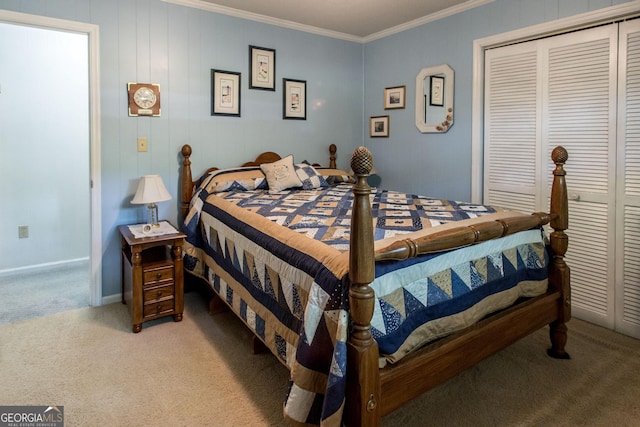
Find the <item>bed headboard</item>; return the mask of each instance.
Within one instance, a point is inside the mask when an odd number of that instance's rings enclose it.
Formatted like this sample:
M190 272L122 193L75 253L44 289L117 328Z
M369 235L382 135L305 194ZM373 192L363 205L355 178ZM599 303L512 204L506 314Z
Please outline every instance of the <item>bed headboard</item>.
M180 216L179 221L183 221L189 209L189 205L192 198L197 180L193 181L190 158L192 154L192 149L190 145L186 144L181 148L181 153L183 157L182 168L180 176ZM260 154L253 160L243 163L241 167L254 166L258 166L265 163L272 163L283 158L278 154L272 151L268 151ZM330 158L329 156L329 168L336 168L336 158L337 146L332 143L329 147ZM203 175L220 168L212 167L204 171ZM314 163L313 166L321 166L317 163Z

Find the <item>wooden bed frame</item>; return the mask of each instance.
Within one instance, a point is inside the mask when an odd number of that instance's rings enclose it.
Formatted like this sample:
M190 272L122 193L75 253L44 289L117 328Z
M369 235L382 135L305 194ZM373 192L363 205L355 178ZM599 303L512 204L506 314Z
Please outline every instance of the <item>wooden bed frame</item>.
M373 167L373 157L365 147L358 147L351 157L351 167L357 177L353 190L355 199L352 212L349 275L351 285L349 293L350 307L353 329L348 340L347 374L349 378L344 416L345 424L352 426L380 426L382 417L409 401L539 329L549 325L551 346L547 352L552 358L569 359L565 349L567 334L566 322L570 321L570 272L564 258L568 245L568 238L564 231L568 228L568 204L564 165L569 156L563 147L555 147L551 156L555 166L551 197L550 213L535 213L527 217L500 220L449 229L421 239L404 239L374 253L372 214L369 198L371 189L366 181ZM551 258L549 269L549 285L546 293L538 297L522 299L513 306L488 316L473 326L427 345L406 356L399 362L380 369L378 363L378 347L370 332L370 322L373 314L375 295L369 284L374 280L374 262L381 260L400 260L424 254L461 247L548 224L555 230L550 235ZM191 146L184 145L181 152L184 158L181 179L181 207L182 219L186 215L194 188L190 166ZM280 160L280 155L268 151L242 166L255 165ZM330 167L335 168L336 147L333 143L330 147Z

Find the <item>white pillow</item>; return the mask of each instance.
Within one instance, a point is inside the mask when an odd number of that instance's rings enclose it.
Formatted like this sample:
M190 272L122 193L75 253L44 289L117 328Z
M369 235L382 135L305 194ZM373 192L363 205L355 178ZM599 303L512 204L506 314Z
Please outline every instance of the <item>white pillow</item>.
M269 192L272 193L279 192L286 189L302 186L302 182L296 173L293 161L293 155L290 155L280 160L272 163L261 164L260 166L266 177L269 187Z

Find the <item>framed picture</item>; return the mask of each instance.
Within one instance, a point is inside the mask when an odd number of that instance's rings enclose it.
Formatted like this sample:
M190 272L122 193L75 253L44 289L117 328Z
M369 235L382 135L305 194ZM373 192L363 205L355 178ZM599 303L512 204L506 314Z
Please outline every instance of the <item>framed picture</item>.
M241 73L214 69L211 69L212 102L211 115L240 116L241 112L240 104L241 100Z
M289 79L283 78L283 119L287 119L306 120L306 81L300 80Z
M401 109L405 108L405 102L406 86L399 86L393 87L385 88L384 93L384 110L395 109Z
M249 86L250 89L255 89L275 91L275 81L276 51L272 49L254 46L249 45L249 52L250 73Z
M375 116L370 118L370 137L389 137L389 116Z
M444 106L444 88L445 78L438 76L430 76L430 99L429 104L433 106Z

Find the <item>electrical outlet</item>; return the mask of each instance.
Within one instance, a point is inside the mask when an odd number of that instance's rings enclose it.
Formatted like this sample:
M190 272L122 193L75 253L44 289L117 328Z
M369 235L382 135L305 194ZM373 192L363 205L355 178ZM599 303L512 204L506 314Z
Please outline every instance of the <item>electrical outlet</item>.
M138 136L137 141L138 152L147 152L148 150L148 141L147 137L139 137Z
M28 238L29 236L29 231L28 226L19 226L18 229L19 238Z

